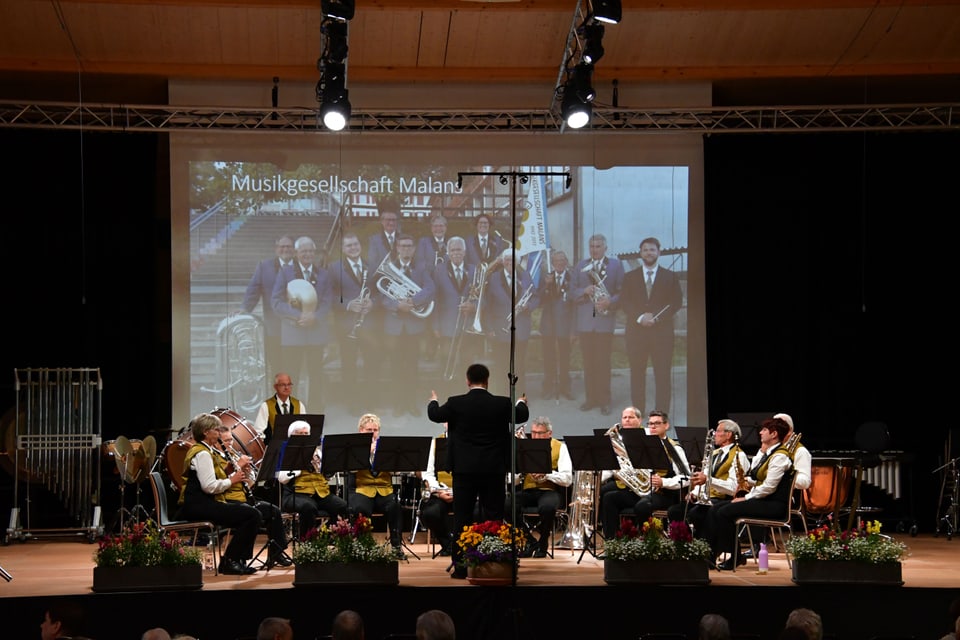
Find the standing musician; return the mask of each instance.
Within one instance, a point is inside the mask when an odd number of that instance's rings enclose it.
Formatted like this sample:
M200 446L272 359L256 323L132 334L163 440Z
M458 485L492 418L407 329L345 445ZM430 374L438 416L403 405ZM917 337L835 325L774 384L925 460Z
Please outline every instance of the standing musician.
M454 236L447 241L447 264L439 265L433 272L437 308L431 316L433 334L441 344L440 354L446 359L445 377L452 379L455 370L457 379L461 368L455 362L460 358L472 360L480 357L484 339L470 331L475 317L480 290L474 291L476 267L465 262L465 242L462 237Z
M448 520L453 501L453 479L452 474L449 470L437 471L436 450L436 443L438 439L447 437L446 422L443 432L432 440L429 454L427 468L422 474L422 478L426 494L422 499L419 516L420 520L428 529L432 537L438 541L441 547L438 556L449 557L452 553L453 540ZM441 461L440 466L446 466L445 461Z
M721 570L731 570L747 561L740 556L739 544L736 540L736 520L744 517L767 518L780 517L786 512L793 475L793 463L788 453L781 445L789 430L787 423L780 418L766 419L760 427L761 450L755 455L744 480L751 488L742 496L738 495L728 502L711 510L708 528L708 538L715 557L724 552L730 553L727 560L717 567Z
M254 466L249 466L246 480L235 483L223 493L227 503L243 503L252 505L260 514L263 524L266 528L268 533L270 550L263 567L268 569L274 566L289 567L294 563L285 553L287 546L287 541L280 509L271 502L257 499L252 495L249 485L255 480L255 473L250 473ZM220 432L220 438L217 443L234 465L239 456L233 447L233 436L230 428Z
M549 418L541 416L531 422L531 439L549 439L551 447L551 473L531 473L522 475L522 490L517 494L520 507L536 506L538 515L537 531L538 531L537 545L528 544L521 553L521 557L545 558L548 554L550 537L553 531L557 511L563 502L563 488L571 486L573 479L573 468L571 459L565 443L552 438L552 426ZM507 495L506 513L509 521L512 511L510 503L511 496Z
M600 513L602 529L602 534L605 539L613 539L620 526L620 511L635 506L638 496L626 484L615 478L614 471L606 470L601 474L600 505ZM642 429L641 413L637 407L629 406L622 410L620 429Z
M247 575L257 572L254 568L247 566L253 555L253 548L261 522L261 515L255 508L245 503L227 502L225 493L235 484L242 482L246 477L252 461L249 456L240 456L232 472L227 472L228 462L218 447L218 441L226 430L219 417L209 413L200 413L191 420L190 427L195 443L187 452L184 463L181 493L178 502L180 506L177 517L184 520L209 521L219 526L232 528L232 536L220 563L219 572L228 575Z
M471 235L467 242L467 263L475 265L485 262L489 265L497 260L506 245L498 236L493 235L493 222L488 214L479 214L475 220L476 235Z
M253 425L256 432L262 436L264 445L268 444L272 436L274 422L277 415L292 414L301 414L308 413L305 404L300 400L291 395L293 385L290 375L284 372L276 373L274 384L275 394L261 403Z
M741 431L739 425L732 420L724 419L719 421L713 435L714 449L704 468L692 475L690 479L691 490L687 496L687 504L672 505L668 510L668 516L671 521L683 520L686 509L686 518L693 526L694 534L699 538L707 538L706 530L710 508L726 503L734 497L738 488L738 482L735 470L738 468L744 471L749 468L749 457L738 447ZM709 484L709 494L705 496Z
M502 272L491 275L488 290L490 305L484 305L483 317L484 329L492 338L491 342L493 351L493 370L507 372L510 368L511 326L515 327L515 337L514 372L516 376L516 385L522 390L526 389L525 378L527 345L532 331L532 312L539 304L539 295L529 273L519 265L516 253L513 249L508 248L501 253Z
M278 473L278 479L283 485L282 507L285 512L298 514L300 539L304 538L309 530L316 526L316 520L322 511L333 519L350 517L347 502L330 491L329 481L319 470L321 449L318 445L313 461L315 470L304 470L282 471ZM298 420L290 424L287 436L302 435L310 435L310 423L303 420Z
M540 324L541 341L544 368L543 395L548 399L561 396L572 401L570 373L570 358L576 321L575 313L576 303L571 292L575 277L568 265L568 259L564 251L553 250L550 257L552 269L541 281L539 293L542 309Z
M680 504L683 485L690 478L690 467L683 449L677 441L667 437L667 432L670 427L666 412L654 410L648 414L647 432L651 435L655 435L660 439L671 465L669 469L651 469L651 492L639 500L634 507L635 513L640 523L645 522L656 510L668 510L670 506Z
M397 558L402 559L406 557L401 548L402 522L402 514L401 507L393 488L391 472L387 471L383 472L372 468L351 472L348 477L348 504L353 513L362 514L369 518L376 512L385 514L388 526L391 545ZM373 434L371 445L370 458L373 463L381 426L380 417L370 412L359 417L358 432Z
M418 241L415 254L415 263L431 272L439 268L446 261L448 248L446 239L447 225L446 219L441 213L431 218L430 227L431 231L429 235L421 237Z

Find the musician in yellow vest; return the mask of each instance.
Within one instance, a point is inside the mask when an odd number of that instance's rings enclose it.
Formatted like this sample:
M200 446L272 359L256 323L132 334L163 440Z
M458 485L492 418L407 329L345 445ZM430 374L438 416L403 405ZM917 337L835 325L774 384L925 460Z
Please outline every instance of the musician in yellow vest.
M231 575L247 575L257 572L247 564L253 555L253 548L261 523L260 513L247 503L231 503L226 501L225 494L236 483L243 481L251 462L250 456L240 456L235 469L228 474L228 462L218 445L218 440L228 429L224 427L219 417L209 413L200 413L189 424L195 443L188 451L184 461L182 489L179 501L180 507L177 517L184 520L199 521L209 521L232 530L230 542L223 554L219 569L220 573Z
M370 518L374 512L385 514L387 521L391 544L398 558L405 558L401 546L402 513L399 501L393 489L391 471L370 468L350 473L348 477L348 504L353 513L362 514ZM373 433L371 448L371 463L373 461L381 426L379 416L368 412L360 417L358 425L359 433Z
M604 470L601 475L600 502L600 519L602 534L605 539L613 539L620 526L620 514L623 510L632 508L637 501L638 495L615 476L615 470ZM642 429L642 414L636 406L627 406L622 411L619 429Z
M723 418L718 423L713 436L713 450L703 469L692 474L690 480L691 490L688 494L686 502L671 506L668 510L668 516L671 521L683 520L686 511L686 519L693 527L694 535L699 538L706 538L706 530L709 512L711 508L725 503L735 497L738 489L738 482L735 470L738 466L744 474L749 468L749 458L740 448L738 443L741 435L741 429L735 421Z
M666 436L670 426L667 412L655 410L648 413L647 433L659 437L670 468L662 469L650 469L651 491L634 504L634 511L639 523L645 522L652 516L654 511L667 510L674 505L681 504L683 488L689 486L690 466L680 443Z
M422 473L424 491L428 495L423 496L419 510L419 519L430 532L431 536L440 543L439 556L448 557L452 554L453 537L451 530L453 494L453 479L445 460L436 461L436 444L438 439L447 437L446 430L446 424L444 424L444 432L432 440L428 459L427 469ZM445 470L437 471L438 466Z
M331 491L329 480L318 470L321 451L318 445L314 458L314 470L302 470L280 471L276 475L283 486L282 508L284 512L297 513L299 522L299 535L302 540L309 530L317 526L317 518L323 515L335 521L339 517L347 518L350 516L347 502ZM310 435L310 424L304 420L297 420L290 424L287 436L300 435Z
M544 558L548 554L550 537L553 531L557 511L563 503L564 488L571 486L573 479L572 461L565 443L552 438L552 426L549 418L541 416L531 421L531 439L549 439L551 447L551 473L530 473L522 475L522 488L517 495L519 509L536 506L538 515L536 544L528 544L521 553L522 557ZM508 493L506 512L508 519L512 513L510 502L511 497Z
M276 416L286 414L303 414L308 413L305 404L300 400L292 396L293 383L289 374L281 372L276 374L274 384L275 394L262 402L254 422L254 428L263 438L265 446L270 440L273 432Z
M755 455L744 478L751 487L745 495L737 497L711 511L708 527L708 538L715 557L724 552L729 554L727 560L717 567L721 570L733 570L736 565L745 564L746 560L740 556L739 545L736 540L736 520L743 517L762 518L781 518L786 512L793 476L793 463L789 454L781 445L790 430L788 424L780 418L772 418L764 421L760 428L761 450Z

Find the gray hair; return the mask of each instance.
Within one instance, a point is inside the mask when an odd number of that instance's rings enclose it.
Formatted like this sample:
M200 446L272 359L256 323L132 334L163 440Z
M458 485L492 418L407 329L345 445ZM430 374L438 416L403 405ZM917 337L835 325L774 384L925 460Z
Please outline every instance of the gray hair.
M460 245L461 248L466 249L466 245L465 241L462 237L458 236L452 236L447 242L447 249L449 250L451 246L455 244Z
M723 419L718 422L718 428L722 427L725 432L730 433L737 438L741 438L741 430L739 425L734 421L730 419Z

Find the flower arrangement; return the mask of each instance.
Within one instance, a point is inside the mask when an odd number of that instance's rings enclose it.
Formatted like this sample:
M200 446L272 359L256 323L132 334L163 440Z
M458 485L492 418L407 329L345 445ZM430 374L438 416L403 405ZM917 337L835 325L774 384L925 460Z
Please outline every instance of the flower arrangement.
M514 553L523 549L526 542L525 534L519 529L501 521L491 520L479 523L475 523L464 528L457 541L458 546L462 552L459 563L464 566L473 567L489 562L517 562L517 557Z
M190 546L186 540L173 531L160 532L154 520L134 523L118 535L102 537L93 558L97 567L171 567L201 564L203 552L201 548Z
M324 523L320 528L315 527L309 530L301 543L296 546L293 557L296 565L315 563L383 563L394 562L398 559L392 547L386 541L378 544L373 535L373 525L371 519L359 513L352 522L339 516L335 524Z
M638 528L632 520L624 520L615 538L605 542L604 559L627 561L625 560L706 560L710 554L709 544L705 540L694 539L686 522L671 522L665 535L662 519L651 517Z
M844 531L825 525L811 531L803 536L793 536L786 541L787 551L797 560L847 560L875 564L900 562L909 549L903 543L881 534L881 523L875 520L871 522L862 521L858 528Z

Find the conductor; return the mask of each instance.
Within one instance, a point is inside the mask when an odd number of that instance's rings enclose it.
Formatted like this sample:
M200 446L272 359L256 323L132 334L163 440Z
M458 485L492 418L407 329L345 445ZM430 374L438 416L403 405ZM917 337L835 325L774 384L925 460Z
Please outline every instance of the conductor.
M510 466L510 457L514 436L512 424L525 422L530 418L525 396L521 396L516 405L515 421L509 397L491 395L487 390L490 370L483 364L476 363L469 366L466 372L466 380L469 390L466 394L451 397L441 406L434 390L432 392L426 414L433 423L448 423L448 437L447 460L456 488L453 501L455 536L472 523L475 502L479 499L483 517L489 520L503 520L506 490L504 477ZM460 549L454 544L454 570L451 576L456 579L466 579L466 568L459 564Z

